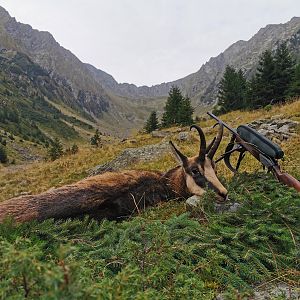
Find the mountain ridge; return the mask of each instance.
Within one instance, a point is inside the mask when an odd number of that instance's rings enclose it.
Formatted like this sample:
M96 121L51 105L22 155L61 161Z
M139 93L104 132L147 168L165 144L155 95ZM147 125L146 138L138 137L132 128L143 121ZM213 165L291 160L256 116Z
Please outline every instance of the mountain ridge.
M150 86L138 86L127 83L118 83L113 76L87 63L83 62L73 54L70 50L66 49L57 42L50 32L34 29L29 25L18 22L0 5L0 49L11 49L25 54L36 64L40 65L56 83L69 90L73 96L72 101L81 107L83 112L88 114L94 119L96 124L107 132L120 135L128 135L133 129L140 128L151 110L156 110L161 113L170 88L174 85L179 86L183 93L190 97L193 105L196 109L196 114L201 113L201 108L206 105L214 105L216 102L218 85L227 64L243 69L248 77L254 72L260 55L265 49L272 49L282 41L287 41L295 53L300 57L300 17L294 17L286 23L276 24L270 24L262 28L247 41L239 40L231 45L217 56L211 58L195 72L177 80Z
M265 50L272 48L281 41L288 41L293 34L297 34L300 29L300 17L294 17L286 23L274 24L269 24L262 28L248 40L239 40L228 47L218 55L211 58L199 68L199 70L182 78L172 81L150 86L137 86L133 84L123 83L118 83L113 77L109 78L102 75L101 71L97 74L99 82L102 82L103 86L108 89L119 94L124 94L129 97L166 97L172 85L177 85L188 95L192 98L199 95L199 90L210 90L210 86L215 84L220 78L225 68L226 64L230 64L235 67L244 69L248 73L252 73L258 61L259 55ZM242 53L247 54L247 61L235 61L237 60L233 57ZM203 92L200 98L207 103L216 101L210 101ZM212 77L209 76L213 68L217 70ZM255 44L260 44L256 48ZM247 48L251 47L251 52ZM265 37L269 38L264 41ZM249 56L253 57L252 61Z

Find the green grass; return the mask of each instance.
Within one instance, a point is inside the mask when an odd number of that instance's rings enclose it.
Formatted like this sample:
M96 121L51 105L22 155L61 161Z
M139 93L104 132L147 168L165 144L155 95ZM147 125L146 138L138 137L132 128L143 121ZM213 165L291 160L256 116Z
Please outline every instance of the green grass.
M0 226L0 299L19 299L26 295L31 299L208 299L214 299L218 293L225 292L229 299L251 295L254 286L270 281L276 282L276 278L297 285L300 279L299 245L300 241L300 196L295 191L277 183L268 175L260 174L251 176L243 174L234 178L230 185L231 198L243 205L236 213L215 214L211 194L207 194L203 202L205 221L191 218L184 212L184 203L171 201L149 210L127 221L118 223L106 221L98 222L89 219L79 220L54 221L50 220L40 223L29 223L21 225L13 225L9 222Z

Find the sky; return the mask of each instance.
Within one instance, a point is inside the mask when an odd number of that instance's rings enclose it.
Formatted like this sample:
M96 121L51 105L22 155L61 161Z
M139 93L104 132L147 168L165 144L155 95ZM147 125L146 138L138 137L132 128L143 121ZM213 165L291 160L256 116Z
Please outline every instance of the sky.
M300 0L211 0L207 1L199 0L0 0L0 4L14 17L20 22L29 24L36 29L50 32L61 45L72 52L82 61L90 64L110 74L119 82L125 82L149 86L178 79L197 71L211 57L217 56L233 43L239 40L248 40L261 28L269 24L285 23L295 16L300 16Z

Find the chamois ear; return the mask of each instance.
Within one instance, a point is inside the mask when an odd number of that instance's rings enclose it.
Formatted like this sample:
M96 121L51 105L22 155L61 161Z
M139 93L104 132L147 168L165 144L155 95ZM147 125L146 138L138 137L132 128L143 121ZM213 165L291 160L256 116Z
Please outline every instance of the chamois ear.
M172 152L179 164L182 166L186 165L188 160L186 156L179 151L172 142L173 141L169 141L169 144Z

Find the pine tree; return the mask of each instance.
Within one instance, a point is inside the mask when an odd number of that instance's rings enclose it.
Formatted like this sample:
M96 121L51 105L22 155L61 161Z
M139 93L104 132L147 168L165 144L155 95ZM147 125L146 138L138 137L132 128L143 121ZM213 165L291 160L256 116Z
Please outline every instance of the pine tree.
M90 140L91 145L98 147L101 146L101 140L100 133L98 129L96 129L96 131L94 135Z
M180 90L177 86L174 86L170 89L168 98L164 109L164 113L162 119L162 126L167 127L173 125L190 125L193 121L192 119L193 109L191 105L189 97L183 97L183 96Z
M289 87L292 81L292 78L295 66L295 63L288 48L286 43L282 43L276 50L274 57L275 65L275 83L274 88L275 98L276 102L285 100L288 92Z
M158 122L157 115L155 111L152 111L146 123L144 128L147 133L149 133L157 129L158 129Z
M79 149L78 145L77 144L73 144L70 150L71 150L71 153L74 154L78 153Z
M250 82L250 93L251 101L250 106L253 108L257 108L266 105L270 103L274 100L276 96L274 87L276 85L275 61L271 51L267 49L260 57L257 68L256 73Z
M172 86L172 88L170 89L166 104L164 109L164 113L162 117L162 125L163 127L167 127L178 123L178 111L180 108L183 97L180 90L177 86Z
M245 98L247 91L247 83L244 75L241 69L237 71L231 66L227 65L222 79L221 80L219 86L219 91L218 95L219 101L219 105L221 106L221 110L224 112L230 111L236 109L241 109L245 107Z
M63 155L63 147L61 141L57 138L56 137L52 143L51 147L49 149L48 154L51 160L53 160L53 161L57 159Z
M187 97L186 97L182 99L181 106L179 110L179 118L178 123L184 126L191 125L193 122L193 120L192 116L194 111L193 107L191 106L191 102L189 98Z
M291 97L300 96L300 64L298 64L295 68L294 72L293 73L292 80L290 84L287 92L287 96Z
M7 152L6 151L5 147L0 144L0 163L4 163L8 162Z

